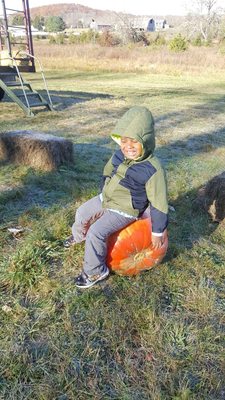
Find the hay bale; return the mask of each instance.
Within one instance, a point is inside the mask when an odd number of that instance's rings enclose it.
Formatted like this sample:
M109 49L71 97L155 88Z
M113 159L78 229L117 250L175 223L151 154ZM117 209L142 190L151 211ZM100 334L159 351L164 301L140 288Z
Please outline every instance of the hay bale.
M221 174L214 177L204 186L199 190L198 195L198 201L202 206L210 215L214 222L220 222L225 221L225 172L221 173Z
M12 131L0 135L0 159L3 161L9 161L18 164L22 164L32 166L32 167L46 171L51 171L56 169L62 164L73 162L73 143L61 137L57 137L52 135L33 131Z

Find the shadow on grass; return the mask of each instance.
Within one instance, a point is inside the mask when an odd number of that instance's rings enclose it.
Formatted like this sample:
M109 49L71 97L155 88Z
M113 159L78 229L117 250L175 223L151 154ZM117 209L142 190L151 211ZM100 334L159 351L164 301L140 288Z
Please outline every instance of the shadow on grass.
M150 88L142 89L139 95L136 90L126 87L125 92L119 93L120 96L128 97L133 96L136 103L144 103L146 99L159 97L160 103L163 96L164 100L177 98L182 105L182 98L184 101L184 105L188 98L199 98L199 103L195 105L190 104L190 106L177 111L167 113L155 118L156 124L160 124L160 131L171 128L171 124L176 127L190 120L190 113L194 113L194 118L207 118L212 112L216 114L223 112L225 103L225 95L217 96L212 95L210 99L208 93L200 93L199 89L182 88L170 89L166 88L164 89ZM118 93L114 94L83 91L63 90L49 90L54 108L55 111L62 111L67 109L76 104L89 101L96 99L113 99ZM40 109L37 108L32 110L36 115L48 109ZM48 102L48 98L45 90L39 90L39 92ZM2 102L13 103L13 102L6 94ZM77 77L73 75L69 78L74 81ZM106 79L112 79L111 75L109 76L106 75ZM92 78L96 74L91 74ZM99 79L99 75L95 76ZM64 80L66 78L62 76Z
M90 92L77 91L49 90L49 92L55 111L61 111L66 109L76 104L93 100L94 99L111 99L115 96L109 94ZM39 94L48 102L48 97L45 90L38 90ZM14 103L12 99L11 99L5 94L4 98L3 98L2 102L10 103ZM41 111L36 108L36 109L31 110L36 114ZM14 91L15 94L20 93L19 91ZM32 104L32 102L29 103Z
M160 126L160 131L157 135L161 136L160 132L163 132L168 129L174 128L178 128L180 125L183 126L192 119L198 119L203 121L213 115L217 115L224 113L225 103L225 95L210 95L207 93L200 94L199 90L179 88L177 89L162 89L158 90L156 89L152 90L146 89L146 94L143 89L140 94L135 95L135 99L143 104L145 101L145 97L148 102L149 97L152 98L159 97L160 102L169 100L170 99L179 99L179 108L175 111L165 113L155 118L156 125ZM192 99L198 99L198 104L192 104ZM186 102L190 98L189 104L187 107Z
M171 261L185 251L191 249L201 238L209 238L218 227L218 223L213 223L206 211L201 208L197 201L197 194L199 188L195 188L178 197L172 204L174 210L169 212L169 245L168 252L164 260L165 261Z
M60 111L72 106L73 105L79 103L90 101L94 99L113 99L114 96L108 94L100 93L96 93L77 91L51 91L50 93L54 108L55 111ZM43 93L42 92L43 98L47 96Z
M163 163L173 162L174 163L194 155L202 154L206 154L215 150L219 148L225 147L225 126L218 129L212 131L196 135L191 135L185 139L172 140L170 143L163 145L157 147L155 152L157 156L161 159Z

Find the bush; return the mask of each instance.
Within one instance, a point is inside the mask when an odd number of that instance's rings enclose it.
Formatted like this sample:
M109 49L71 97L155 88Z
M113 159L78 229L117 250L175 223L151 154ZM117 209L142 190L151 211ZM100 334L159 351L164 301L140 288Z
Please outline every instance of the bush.
M70 35L69 33L68 40L69 44L78 44L79 42L79 35L76 35L72 33Z
M149 42L146 36L144 31L143 30L139 30L132 27L130 27L130 28L127 33L128 33L128 38L131 43L143 43L145 45L149 45Z
M211 37L209 37L205 42L205 46L208 47L212 46L213 42Z
M52 36L54 35L50 35L49 38L49 43L52 44L64 44L65 42L65 37L63 33L59 33L59 34Z
M225 45L223 45L219 47L219 50L222 55L225 55Z
M65 38L63 33L60 33L56 35L56 43L59 44L64 44L64 40Z
M49 38L49 43L51 44L55 44L56 42L56 40L54 36L50 35Z
M165 37L164 36L160 36L160 34L157 34L157 35L153 43L157 46L164 46L166 43Z
M108 31L104 31L100 36L99 34L98 40L98 44L99 42L100 46L107 47L111 47L116 46L120 44L120 42L119 38L114 35Z
M173 38L169 43L169 49L176 52L186 51L188 47L188 43L186 39L180 34L179 34Z
M219 30L218 37L220 42L223 41L225 41L225 19L224 21L221 25Z
M202 38L199 34L197 37L196 37L192 40L192 44L193 46L197 46L199 47L203 45Z
M94 43L98 40L99 36L99 33L90 29L90 30L82 32L78 37L77 35L77 42L75 38L74 39L74 43L82 44L89 43Z

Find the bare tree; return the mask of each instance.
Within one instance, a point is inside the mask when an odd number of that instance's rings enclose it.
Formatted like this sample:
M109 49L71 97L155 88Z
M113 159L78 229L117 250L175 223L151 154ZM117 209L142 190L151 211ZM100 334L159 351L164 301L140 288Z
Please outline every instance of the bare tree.
M216 37L218 33L221 20L222 10L218 6L218 0L192 0L192 11L188 15L186 22L187 29L189 32L189 36L192 36L196 34L201 34L202 38L206 41Z
M125 44L131 42L135 43L139 42L143 42L144 45L148 45L149 43L145 35L144 30L137 26L139 21L143 26L143 21L139 20L136 19L138 18L132 15L126 14L115 13L117 17L117 20L116 29L122 39L123 43Z

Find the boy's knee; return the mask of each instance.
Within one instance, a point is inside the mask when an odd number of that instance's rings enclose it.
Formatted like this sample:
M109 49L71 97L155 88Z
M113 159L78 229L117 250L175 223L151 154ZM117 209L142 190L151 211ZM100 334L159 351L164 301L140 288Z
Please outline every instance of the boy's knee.
M76 218L81 221L85 219L86 213L85 203L80 206L78 208L76 212Z
M93 225L91 225L87 233L87 235L90 239L92 238L96 238L100 240L105 240L107 236L103 234L101 230L96 227L94 223Z

